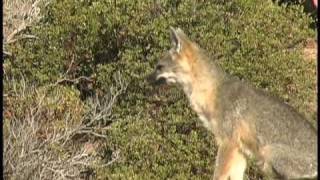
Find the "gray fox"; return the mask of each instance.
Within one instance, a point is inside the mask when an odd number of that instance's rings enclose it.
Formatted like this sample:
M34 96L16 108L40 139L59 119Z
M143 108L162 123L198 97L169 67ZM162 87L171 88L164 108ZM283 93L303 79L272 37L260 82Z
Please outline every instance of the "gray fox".
M176 29L170 27L171 39L173 46L168 52L165 52L158 62L153 73L148 77L148 81L155 84L159 84L163 83L170 84L177 83L182 86L184 92L187 96L192 108L196 113L206 128L212 132L219 147L217 155L213 179L217 180L238 179L243 179L247 163L247 158L252 158L256 160L257 164L265 174L272 178L288 179L317 178L317 130L300 114L290 106L282 102L278 98L267 95L264 91L257 89L243 81L231 76L226 73L213 61L211 61L204 51L194 42L190 40L180 28Z

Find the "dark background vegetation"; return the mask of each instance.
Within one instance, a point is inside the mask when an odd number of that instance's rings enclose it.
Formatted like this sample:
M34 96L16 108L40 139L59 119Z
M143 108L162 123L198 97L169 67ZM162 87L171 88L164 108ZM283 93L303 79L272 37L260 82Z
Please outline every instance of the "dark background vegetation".
M268 1L234 0L191 1L167 0L140 1L130 0L113 1L109 0L64 0L32 1L24 0L26 13L20 10L13 17L5 8L5 27L4 92L4 157L5 177L12 179L50 179L57 178L68 179L72 178L95 179L212 179L216 150L212 135L205 129L191 110L183 93L178 87L166 87L152 88L145 81L146 75L152 71L154 65L161 53L170 48L169 33L169 26L179 27L203 48L229 73L251 82L254 86L259 87L281 98L307 117L310 122L316 124L316 76L315 45L316 33L314 28L315 18L298 3L291 4ZM245 179L263 179L252 161ZM23 7L19 4L9 4L16 1L6 1L5 6ZM19 17L22 21L13 21Z

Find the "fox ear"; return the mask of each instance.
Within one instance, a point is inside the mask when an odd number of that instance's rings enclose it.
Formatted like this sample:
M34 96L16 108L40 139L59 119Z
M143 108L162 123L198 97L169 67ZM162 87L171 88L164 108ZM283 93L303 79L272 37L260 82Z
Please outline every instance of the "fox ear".
M183 37L184 33L183 32L180 28L176 29L174 29L174 28L170 26L170 32L171 42L173 46L176 51L176 52L180 53L182 48Z

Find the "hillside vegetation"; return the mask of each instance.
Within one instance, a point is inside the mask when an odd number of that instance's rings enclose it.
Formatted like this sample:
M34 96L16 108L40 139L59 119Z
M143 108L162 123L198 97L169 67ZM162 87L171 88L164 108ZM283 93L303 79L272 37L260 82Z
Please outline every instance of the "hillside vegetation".
M126 0L115 1L109 0L43 0L38 1L24 0L24 4L38 2L33 6L26 6L28 13L12 16L5 14L6 36L11 35L5 42L4 76L4 171L6 179L166 179L211 179L214 167L216 148L213 136L203 126L189 106L186 98L180 88L164 86L153 88L146 83L145 78L152 70L157 60L163 52L170 48L169 26L179 27L203 48L229 73L247 81L281 98L307 117L311 123L316 124L316 62L314 57L304 55L305 49L309 42L316 38L316 32L311 25L315 21L298 5L278 4L272 1L230 0L195 1L163 0L146 1ZM252 161L246 179L264 179ZM9 25L24 22L25 26ZM12 21L21 17L24 21ZM10 1L6 1L5 6L10 6ZM11 28L19 29L16 33Z

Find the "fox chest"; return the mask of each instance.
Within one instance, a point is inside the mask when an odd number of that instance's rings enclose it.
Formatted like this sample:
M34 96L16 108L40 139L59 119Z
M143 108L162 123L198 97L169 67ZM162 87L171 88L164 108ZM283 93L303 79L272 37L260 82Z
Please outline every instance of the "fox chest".
M210 106L208 106L208 103L203 99L196 98L192 96L191 95L189 99L191 107L197 114L199 118L203 124L207 129L212 130L213 121L211 113Z

